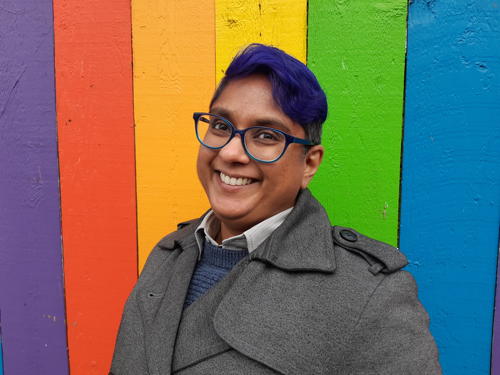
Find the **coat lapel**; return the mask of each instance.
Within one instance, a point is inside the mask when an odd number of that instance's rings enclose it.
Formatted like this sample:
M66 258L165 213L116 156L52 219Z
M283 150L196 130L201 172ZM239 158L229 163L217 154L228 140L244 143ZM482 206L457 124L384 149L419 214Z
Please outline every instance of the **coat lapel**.
M321 367L314 358L315 346L314 338L308 336L308 328L316 319L315 314L317 301L323 300L326 307L335 310L335 301L325 294L321 284L337 269L331 227L324 208L312 197L308 190L303 190L300 195L293 210L282 225L258 248L250 254L251 261L219 304L214 317L214 327L218 335L236 350L284 374L322 373Z
M230 346L217 335L213 327L213 319L214 313L221 300L237 279L249 262L248 258L245 258L230 271L225 277L196 300L194 303L184 310L178 332L173 362L173 372L179 371L194 364L229 350Z
M146 352L148 357L148 365L151 373L167 375L171 374L174 347L185 298L190 281L198 256L198 246L192 233L182 240L169 242L166 245L174 247L172 255L166 260L157 273L158 277L143 288L140 296L141 306L145 327Z

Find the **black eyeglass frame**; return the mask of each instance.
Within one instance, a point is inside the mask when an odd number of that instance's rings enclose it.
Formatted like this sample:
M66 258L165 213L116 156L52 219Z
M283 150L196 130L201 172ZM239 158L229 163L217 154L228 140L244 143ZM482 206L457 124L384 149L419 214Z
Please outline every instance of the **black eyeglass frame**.
M247 155L254 160L267 164L275 162L282 157L291 143L296 143L308 146L312 146L316 145L314 142L304 139L292 136L278 129L268 127L258 126L249 127L240 131L228 120L220 115L204 112L194 112L193 117L195 124L195 131L198 141L204 146L214 150L223 148L225 146L238 134L240 135L240 139L244 150ZM258 128L259 129L267 129L282 134L285 138L285 145L280 155L276 158L270 161L262 160L255 157L248 151L245 142L245 133L249 130ZM206 145L200 138L198 131L198 122L201 116L208 115L221 119L231 128L231 134L226 143L225 142L222 146L214 147Z

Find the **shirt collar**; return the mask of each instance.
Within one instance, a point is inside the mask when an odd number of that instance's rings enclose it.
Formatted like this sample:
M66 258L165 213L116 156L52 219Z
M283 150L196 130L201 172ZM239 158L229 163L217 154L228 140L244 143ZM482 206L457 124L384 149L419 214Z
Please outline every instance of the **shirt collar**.
M336 268L336 261L332 230L328 217L324 209L311 194L307 188L300 192L293 209L282 224L256 249L250 255L250 260L259 260L265 263L287 271L318 272L333 273ZM177 231L172 233L160 240L158 247L165 250L199 251L194 231L201 224L202 218L180 223Z
M214 245L237 250L248 250L250 254L254 250L267 238L272 234L272 232L282 224L293 209L293 207L291 207L257 224L241 234L236 236L231 237L222 241L222 244L218 244L213 238L220 229L220 223L212 210L209 211L195 231L195 235L200 253L200 257L203 249L203 242L205 239Z

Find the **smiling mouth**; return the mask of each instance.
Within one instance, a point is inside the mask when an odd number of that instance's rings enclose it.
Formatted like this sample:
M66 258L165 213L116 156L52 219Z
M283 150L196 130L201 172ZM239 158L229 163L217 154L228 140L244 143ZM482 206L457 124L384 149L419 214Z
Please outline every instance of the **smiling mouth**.
M235 186L243 186L248 185L256 181L256 180L250 178L244 177L232 177L223 173L219 171L220 178L222 182L228 185Z

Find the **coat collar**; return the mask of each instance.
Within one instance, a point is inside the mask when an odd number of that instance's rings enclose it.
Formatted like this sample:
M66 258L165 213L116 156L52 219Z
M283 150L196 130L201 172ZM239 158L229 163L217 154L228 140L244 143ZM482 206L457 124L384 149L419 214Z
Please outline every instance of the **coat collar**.
M328 217L324 209L312 195L309 190L305 189L300 192L293 210L281 226L277 228L273 234L250 255L250 259L258 259L281 269L289 271L316 271L330 273L335 271L336 265L333 247L332 231Z
M324 209L307 188L300 191L294 208L280 227L275 230L257 249L250 254L250 259L261 261L287 271L320 272L331 273L335 271L336 265L333 247L332 229L327 215ZM180 223L177 231L160 241L158 246L168 250L172 250L179 247L184 248L191 246L193 241L195 241L194 232L203 219L204 215L198 219Z

